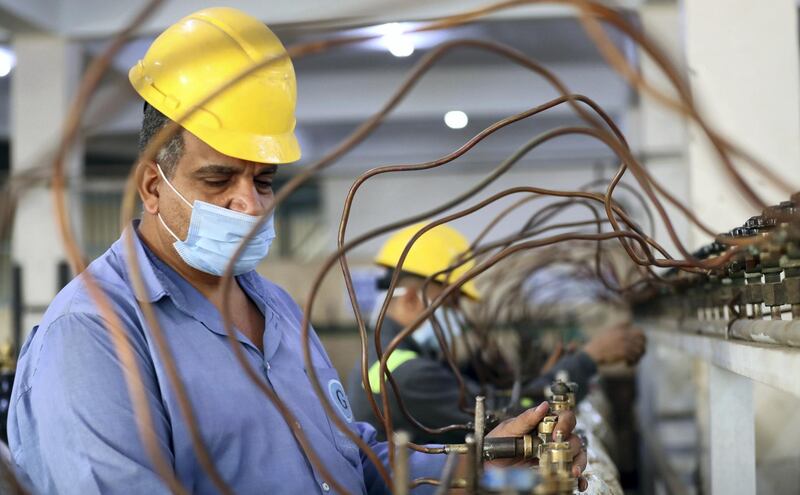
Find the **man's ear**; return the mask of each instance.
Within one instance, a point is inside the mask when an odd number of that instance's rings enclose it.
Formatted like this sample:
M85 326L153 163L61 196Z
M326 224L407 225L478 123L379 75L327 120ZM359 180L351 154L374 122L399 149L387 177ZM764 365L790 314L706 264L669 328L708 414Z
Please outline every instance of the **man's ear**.
M158 213L159 193L158 189L161 179L156 167L156 163L151 160L144 160L139 162L137 169L137 176L136 176L138 192L142 201L144 210L149 213L154 215Z

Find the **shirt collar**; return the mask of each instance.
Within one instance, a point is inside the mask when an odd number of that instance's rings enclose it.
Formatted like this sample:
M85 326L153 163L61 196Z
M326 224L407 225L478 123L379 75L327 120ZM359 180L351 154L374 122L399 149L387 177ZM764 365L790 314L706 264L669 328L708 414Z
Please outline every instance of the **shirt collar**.
M112 250L121 255L124 263L123 272L127 283L133 287L127 263L126 235L133 234L135 259L145 286L145 300L151 304L167 295L180 310L206 325L213 332L224 335L224 330L221 315L194 287L170 266L156 255L142 240L138 230L140 220L136 219L125 231L119 240L112 246ZM267 325L265 332L265 357L271 357L275 352L280 339L277 337L275 304L269 291L265 291L255 270L235 277L240 284L260 310L266 319ZM246 338L237 332L237 338L245 343ZM137 299L142 303L142 299L137 295Z
M155 271L152 261L153 254L144 244L138 232L140 220L136 219L125 230L120 238L112 245L111 249L123 262L122 272L126 281L133 288L133 279L130 272L129 262L133 260L138 267L145 290L143 294L135 293L137 300L144 302L154 302L169 294L162 280ZM133 236L133 256L128 250L128 241L126 236Z

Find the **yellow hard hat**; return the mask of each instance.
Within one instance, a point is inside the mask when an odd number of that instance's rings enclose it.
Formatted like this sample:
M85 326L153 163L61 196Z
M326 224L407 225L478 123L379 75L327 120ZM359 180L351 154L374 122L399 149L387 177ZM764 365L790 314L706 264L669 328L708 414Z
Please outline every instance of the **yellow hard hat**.
M168 28L154 41L143 58L129 72L130 83L143 99L173 121L179 121L187 112L229 81L258 62L286 53L284 46L264 23L238 10L230 8L209 8L189 15ZM276 164L294 162L300 158L300 147L295 135L296 80L291 60L286 57L269 64L249 75L204 105L181 123L184 128L222 154L255 162Z
M470 256L469 243L463 235L448 225L442 224L426 232L414 243L407 256L402 267L402 271L426 278L447 269L459 260L462 255ZM402 230L391 236L385 243L374 260L376 264L395 269L406 246L413 236L427 224L419 223ZM476 264L471 259L450 272L436 276L435 280L444 283L452 282L456 280ZM475 300L480 300L480 294L473 281L470 280L460 287L463 294Z

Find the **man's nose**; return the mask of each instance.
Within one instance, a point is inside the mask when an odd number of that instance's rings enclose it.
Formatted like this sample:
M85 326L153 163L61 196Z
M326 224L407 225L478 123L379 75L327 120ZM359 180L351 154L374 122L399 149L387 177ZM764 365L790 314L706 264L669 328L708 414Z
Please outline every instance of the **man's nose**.
M238 180L232 195L228 208L235 211L255 216L263 214L265 210L261 197L257 190L253 180L249 177Z

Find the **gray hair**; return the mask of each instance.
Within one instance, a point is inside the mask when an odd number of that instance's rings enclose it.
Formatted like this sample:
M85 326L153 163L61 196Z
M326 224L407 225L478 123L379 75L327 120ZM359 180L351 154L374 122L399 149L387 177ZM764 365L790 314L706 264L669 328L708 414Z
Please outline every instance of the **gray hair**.
M161 129L172 121L155 108L145 102L144 108L142 124L139 135L138 145L139 153L142 153L150 142L158 133ZM184 151L184 142L182 133L180 130L171 136L158 152L156 158L166 176L170 179L174 174L177 164L183 155Z

